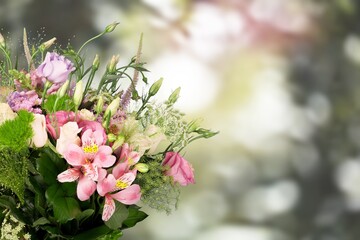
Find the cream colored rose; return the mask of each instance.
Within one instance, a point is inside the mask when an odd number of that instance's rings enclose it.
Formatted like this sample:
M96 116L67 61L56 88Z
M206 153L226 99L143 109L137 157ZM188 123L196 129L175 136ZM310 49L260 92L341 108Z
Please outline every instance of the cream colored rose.
M86 109L81 109L79 112L79 116L81 120L85 120L94 121L95 119L95 115L90 111Z
M34 114L34 118L35 118L31 125L34 133L34 135L32 138L31 145L32 145L38 148L42 147L47 143L48 137L46 129L46 123L45 116L41 114Z
M76 122L69 122L60 127L60 136L56 144L56 150L57 150L59 154L63 155L66 149L69 144L73 144L80 145L80 139L78 136L78 134L81 130L81 128L79 128Z
M17 114L13 112L9 105L6 103L0 103L0 125L7 120L10 120L14 119L17 115Z

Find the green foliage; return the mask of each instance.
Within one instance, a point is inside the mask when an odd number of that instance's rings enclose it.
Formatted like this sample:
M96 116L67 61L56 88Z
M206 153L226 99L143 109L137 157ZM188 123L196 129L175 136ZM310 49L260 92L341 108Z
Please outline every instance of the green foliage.
M17 117L15 119L7 121L0 126L0 146L6 146L12 148L16 152L23 151L21 150L28 147L29 141L33 135L33 131L30 125L34 119L33 114L23 110L20 110Z
M138 210L141 209L135 205L133 205L128 208L129 214L126 220L123 222L122 229L127 228L129 228L134 226L139 222L144 220L148 215L142 211Z
M171 178L163 175L163 169L160 163L163 157L159 156L156 158L158 159L144 158L141 160L149 166L149 171L146 173L138 173L136 181L141 186L142 196L142 201L149 206L160 211L164 211L169 214L175 206L176 207L178 199L180 192L179 188L174 184Z
M65 95L64 96L59 98L56 94L51 94L47 99L43 107L48 114L50 113L54 113L61 110L67 111L71 111L75 110L75 106L72 100L69 96Z
M122 224L127 218L129 214L128 210L127 209L123 204L116 201L115 200L116 209L114 213L109 220L105 222L105 225L114 230L119 229L122 225Z
M19 199L21 203L24 203L24 197L25 185L28 175L27 166L28 168L28 157L29 153L27 148L20 150L13 151L15 150L11 147L5 146L0 146L0 184L9 189L15 193Z

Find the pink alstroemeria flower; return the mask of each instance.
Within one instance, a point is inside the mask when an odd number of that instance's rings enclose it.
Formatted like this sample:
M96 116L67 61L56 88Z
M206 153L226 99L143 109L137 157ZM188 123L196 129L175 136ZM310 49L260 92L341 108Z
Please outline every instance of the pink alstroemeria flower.
M113 171L113 174L109 174L109 175L97 184L97 190L100 196L104 196L105 200L102 218L103 221L108 221L115 212L115 203L114 199L124 204L129 205L135 204L139 201L141 197L140 186L136 184L131 185L136 177L136 171L132 172L128 172L120 176Z
M103 143L102 131L93 131L89 129L84 132L81 138L82 142L82 146L81 147L75 144L69 144L64 153L65 160L73 167L59 174L58 179L59 182L71 182L79 179L77 187L77 196L82 201L89 199L96 189L96 181L98 181L99 172L101 172L102 168L107 168L113 165L116 161L116 157L112 155L112 148L101 144Z
M129 143L124 143L121 148L120 157L119 156L119 161L115 167L113 171L115 171L117 175L121 175L129 171L131 166L135 165L140 159L141 155L137 152L132 150L132 148L127 144Z

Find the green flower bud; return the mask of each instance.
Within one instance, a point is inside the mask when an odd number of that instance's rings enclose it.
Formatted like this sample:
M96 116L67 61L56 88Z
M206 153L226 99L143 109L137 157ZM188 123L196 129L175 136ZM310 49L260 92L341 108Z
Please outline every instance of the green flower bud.
M74 94L73 99L74 102L77 109L80 105L82 100L83 94L82 80L81 80L77 82L76 85Z
M119 55L113 55L107 67L107 69L108 73L112 74L116 72L116 66L119 61Z
M109 142L113 142L117 139L116 135L115 135L111 133L110 133L107 135L108 139Z
M97 70L99 68L100 62L99 56L100 55L96 54L94 60L93 59L93 64L92 65L93 69Z
M58 89L57 96L59 98L60 98L64 96L68 88L69 84L69 80L66 80L59 90Z
M124 141L125 141L125 137L123 135L119 135L114 143L112 147L113 151L114 151L123 145Z
M95 109L96 113L101 113L103 110L104 101L102 96L99 97L99 98Z
M113 30L114 32L114 30L119 23L120 22L112 22L114 23L110 24L107 26L106 27L104 31L106 33L111 33Z
M49 48L53 45L56 40L55 36L54 38L51 39L45 42L40 45L40 49L43 51Z
M136 168L139 172L144 173L148 172L149 170L149 166L147 164L143 163L137 163L135 166L135 170Z
M198 119L191 121L188 125L188 132L190 133L196 131L198 128L199 130L201 120L199 119Z
M120 105L120 98L118 97L114 99L107 108L105 112L104 117L108 116L111 117L113 116L118 109Z
M175 104L179 97L180 92L181 88L179 86L169 97L167 102L170 106L171 105Z
M160 88L162 84L163 80L163 78L160 78L159 80L152 84L152 86L151 86L149 91L149 95L152 96L156 95Z
M5 46L5 40L2 34L0 32L0 45L3 49Z

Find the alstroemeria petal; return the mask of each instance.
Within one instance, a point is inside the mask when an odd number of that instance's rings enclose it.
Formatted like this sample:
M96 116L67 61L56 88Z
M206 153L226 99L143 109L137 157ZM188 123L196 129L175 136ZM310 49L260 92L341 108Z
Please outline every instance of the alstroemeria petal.
M89 199L91 195L95 192L96 188L96 183L92 180L85 176L81 176L77 186L77 196L81 201L85 201Z
M69 144L67 148L64 153L64 157L69 164L73 166L80 166L84 164L85 162L85 155L83 151L80 147L75 144Z
M75 168L71 168L61 173L57 176L57 180L60 182L72 182L76 180L80 177L81 173L79 169Z
M115 190L116 180L112 174L109 174L107 177L97 184L97 192L98 192L100 196L104 196L106 194Z
M95 157L94 162L94 164L96 164L100 166L105 168L113 166L116 160L116 157L112 155L112 151L111 147L107 146L100 146L98 152Z
M117 193L111 195L113 198L122 203L128 205L136 204L140 199L141 197L140 186L136 184L134 184L123 190Z
M105 202L103 211L102 216L102 220L104 221L108 221L114 213L115 211L115 203L111 196L107 195L105 197Z

